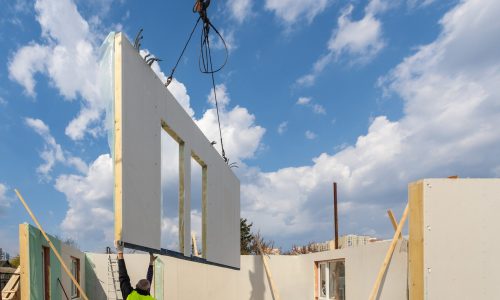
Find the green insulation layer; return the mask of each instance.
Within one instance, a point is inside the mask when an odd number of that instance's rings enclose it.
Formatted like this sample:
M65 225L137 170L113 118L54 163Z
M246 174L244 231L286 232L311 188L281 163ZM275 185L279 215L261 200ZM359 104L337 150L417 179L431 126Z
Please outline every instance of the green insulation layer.
M29 261L30 275L30 291L31 299L44 299L44 262L43 247L49 247L49 245L40 231L31 225L28 225L29 237L29 253L30 257ZM50 250L50 287L51 299L62 299L62 294L61 287L58 282L58 279L61 279L61 266L57 258L52 250ZM51 241L57 251L61 252L61 242L57 239L49 235Z

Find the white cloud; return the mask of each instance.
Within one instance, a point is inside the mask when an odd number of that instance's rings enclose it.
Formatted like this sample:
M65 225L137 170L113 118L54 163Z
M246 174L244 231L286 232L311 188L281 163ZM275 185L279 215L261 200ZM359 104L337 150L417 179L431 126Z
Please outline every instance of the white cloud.
M320 57L314 64L311 72L297 79L296 84L304 86L309 86L313 85L317 77L329 64L343 56L355 64L363 64L368 62L374 58L383 48L385 44L383 40L382 24L376 15L381 13L389 9L389 3L383 0L371 0L365 8L365 14L363 18L359 20L352 20L352 14L354 7L351 3L343 10L341 15L338 19L338 26L333 32L327 44L327 48L328 52Z
M310 97L300 97L295 104L309 107L315 114L326 114L326 112L325 108L321 105L316 103L312 103L312 98Z
M278 134L282 135L283 134L285 133L288 127L288 123L289 122L285 121L281 123L280 123L277 130Z
M332 1L330 0L265 0L265 8L268 10L273 12L281 21L287 25L292 25L305 19L309 23L313 21L316 16L325 10Z
M0 105L3 105L4 106L8 104L7 100L6 100L2 97L0 95Z
M86 172L88 166L81 159L63 151L62 147L56 142L55 138L51 134L49 128L41 119L25 118L26 125L32 129L44 139L44 150L40 153L40 157L44 160L44 164L40 165L37 169L37 171L42 177L47 180L51 178L50 174L57 161L59 162L75 168L81 172Z
M8 188L5 184L1 183L0 184L0 216L2 216L5 212L8 207L10 207L11 199L7 195Z
M113 191L113 181L112 160L109 154L102 154L95 161L91 163L86 173L81 175L62 175L57 178L55 184L55 188L66 196L69 208L63 221L61 227L65 235L77 240L80 245L94 245L98 242L107 242L111 244L113 236L113 203L112 199Z
M317 134L309 130L308 129L305 133L305 137L310 140L316 139L317 135Z
M310 103L312 99L313 98L307 97L301 97L297 100L296 104L299 105L306 105Z
M35 5L36 17L42 29L42 43L33 42L17 50L10 59L8 65L10 78L22 85L28 95L35 97L35 73L41 73L47 76L52 84L65 99L72 101L81 97L82 101L82 109L76 118L70 122L65 133L74 140L81 140L88 133L95 136L103 132L100 122L106 103L102 96L98 81L99 77L98 50L94 45L95 35L89 30L89 26L79 13L74 2L70 0L36 0Z
M247 109L239 106L233 108L228 111L228 106L230 99L225 84L216 85L217 96L219 104L221 127L226 155L232 162L240 162L244 159L253 158L256 152L261 145L260 142L265 132L265 129L255 124L255 116L249 113ZM216 111L214 107L206 111L201 118L195 121L207 138L211 141L217 141L216 149L221 152L219 135ZM213 90L207 97L208 102L214 105Z
M406 189L408 182L427 177L445 177L455 173L463 177L486 177L497 176L500 159L497 154L500 144L500 88L500 52L496 51L500 46L500 41L497 37L500 30L500 23L496 21L500 3L495 0L482 1L462 1L441 19L442 30L440 35L434 42L422 47L414 54L404 59L381 83L388 93L397 93L404 101L404 116L394 122L383 116L375 117L365 135L359 137L354 145L346 147L333 154L324 153L314 158L311 165L280 169L274 172L260 172L256 169L242 181L242 215L247 217L270 238L276 237L292 239L296 242L325 239L318 232L331 232L331 185L334 180L339 183L341 202L346 205L340 215L343 233L370 233L387 237L392 234L392 228L386 218L385 209L394 208L401 212L406 198Z
M252 15L252 7L253 5L252 0L228 0L227 2L232 18L239 22L239 23L243 23L248 17Z

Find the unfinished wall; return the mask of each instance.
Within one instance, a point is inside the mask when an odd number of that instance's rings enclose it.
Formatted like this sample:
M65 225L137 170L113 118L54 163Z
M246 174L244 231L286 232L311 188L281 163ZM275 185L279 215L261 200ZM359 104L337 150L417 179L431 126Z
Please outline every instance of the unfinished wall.
M191 157L196 158L206 171L206 182L204 186L203 223L203 256L209 261L237 268L239 267L239 237L240 185L238 179L194 122L123 35L118 33L115 38L114 111L115 120L114 149L115 199L115 239L128 243L160 250L161 186L161 130L165 130L179 143L180 159L179 223L181 252L188 257L191 253L190 202Z
M497 215L500 210L500 179L427 179L410 184L409 194L410 208L410 299L497 299L500 294L500 276L498 272L500 268L500 260L496 259L500 251L500 241L497 237L497 232L500 227L500 220Z
M45 288L44 287L44 276L43 247L50 247L40 231L36 228L28 224L19 224L21 277L21 291L22 299L44 299ZM66 299L63 288L71 299L71 281L62 268L53 251L50 249L50 268L49 291L51 299L56 300ZM85 287L85 255L80 251L62 243L57 239L49 235L51 241L63 259L67 267L70 268L72 256L80 260L80 284ZM80 299L80 297L72 298L73 299Z
M191 300L191 299L206 300L216 299L221 300L273 300L267 276L260 256L241 256L241 267L240 271L223 268L163 256L159 258L164 262L164 299ZM314 263L320 261L345 258L346 274L346 298L350 300L366 300L368 297L390 242L385 241L364 246L297 256L269 256L269 263L273 277L279 291L281 299L292 300L314 299L315 279ZM381 287L380 299L389 300L401 300L407 298L407 241L400 241L397 246L386 276ZM148 261L148 256L143 254L124 254L133 285L140 279L145 277ZM94 271L104 288L107 274L106 267L107 254L87 254L88 260L95 266ZM92 295L92 299L105 299Z

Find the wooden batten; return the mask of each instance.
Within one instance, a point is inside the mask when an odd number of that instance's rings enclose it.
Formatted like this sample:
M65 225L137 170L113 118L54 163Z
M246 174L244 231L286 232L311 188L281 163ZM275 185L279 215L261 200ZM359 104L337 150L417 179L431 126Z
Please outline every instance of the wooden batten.
M423 248L424 236L424 219L423 214L424 210L423 193L423 181L418 181L409 185L409 202L410 206L409 227L409 264L408 268L409 284L409 300L420 300L424 299L424 252Z
M114 223L115 229L115 241L122 241L122 185L123 181L122 172L122 112L122 56L121 43L124 35L120 33L115 36L114 47L114 151L113 155L114 161L113 160L114 168L114 203L115 219Z
M19 246L20 254L20 269L21 295L22 299L30 299L30 283L29 252L29 233L28 224L19 224L19 238L20 248Z

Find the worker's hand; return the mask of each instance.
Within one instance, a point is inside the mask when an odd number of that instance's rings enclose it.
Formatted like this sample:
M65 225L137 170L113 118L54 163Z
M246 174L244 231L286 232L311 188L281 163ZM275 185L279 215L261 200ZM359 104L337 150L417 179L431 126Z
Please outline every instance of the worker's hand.
M119 241L117 241L115 240L114 242L116 250L117 250L117 253L121 254L119 253L123 254L123 249L124 249L123 245L124 244Z
M155 256L151 253L149 253L150 257L150 265L153 265L155 260L157 259L157 256Z

